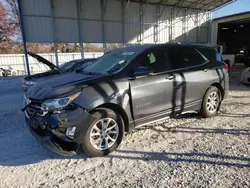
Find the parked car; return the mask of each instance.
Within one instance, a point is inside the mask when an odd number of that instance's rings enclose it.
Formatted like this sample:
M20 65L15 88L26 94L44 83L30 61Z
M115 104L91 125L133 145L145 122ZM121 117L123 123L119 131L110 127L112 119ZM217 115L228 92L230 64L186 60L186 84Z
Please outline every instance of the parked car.
M242 71L241 76L241 82L247 85L250 85L250 67L246 68L246 69Z
M236 54L235 58L235 62L238 64L240 64L245 63L243 64L247 67L250 67L250 59L249 52L246 50L240 50L240 52Z
M50 70L43 73L36 74L34 75L28 76L22 79L22 87L23 91L27 91L29 87L37 83L38 82L45 80L59 74L72 71L79 70L83 69L93 63L96 59L97 58L80 59L74 60L64 63L58 67L51 62L44 58L34 53L30 52L27 53L34 58L39 62L49 67L51 69Z
M62 155L73 155L77 154L78 148L83 150L87 154L91 156L103 156L113 151L118 147L122 140L124 133L132 130L136 127L140 126L191 110L198 111L202 116L206 118L214 116L218 113L222 100L226 97L229 88L228 69L228 65L223 62L219 53L213 48L195 45L161 44L163 45L152 45L134 46L118 49L106 54L94 63L80 72L70 72L41 82L31 87L24 97L24 108L22 109L25 113L27 124L32 134L42 143L51 150Z

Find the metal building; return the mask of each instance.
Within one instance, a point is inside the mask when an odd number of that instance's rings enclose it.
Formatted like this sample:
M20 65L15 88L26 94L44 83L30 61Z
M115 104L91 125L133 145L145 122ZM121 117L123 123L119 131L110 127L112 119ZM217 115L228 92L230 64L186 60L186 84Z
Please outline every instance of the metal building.
M226 16L215 19L213 21L211 25L211 43L214 45L220 44L221 45L226 42L236 43L242 44L245 43L250 43L250 39L249 35L250 31L250 11L246 12L244 12L236 14Z
M57 53L56 47L56 43L79 43L81 46L82 58L83 56L83 43L102 43L106 51L106 43L123 43L124 45L137 43L141 44L150 43L165 43L171 41L198 43L210 43L210 11L235 1L236 0L18 0L22 29L25 52L26 53L26 42L55 43L55 53ZM28 59L26 54L26 61L28 66ZM27 71L29 74L29 68L27 65Z

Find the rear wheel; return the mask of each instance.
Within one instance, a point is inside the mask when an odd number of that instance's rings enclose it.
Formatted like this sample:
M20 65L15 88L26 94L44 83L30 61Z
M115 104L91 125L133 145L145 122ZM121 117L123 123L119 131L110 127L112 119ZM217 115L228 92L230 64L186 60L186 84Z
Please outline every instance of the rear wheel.
M102 108L104 109L97 109L92 115L97 118L92 122L90 126L86 127L86 128L83 133L83 139L82 146L83 152L89 155L94 157L103 156L109 154L109 153L114 151L118 147L122 140L124 132L124 124L122 119L120 115L111 110Z
M217 115L220 107L221 101L221 95L220 91L217 87L211 86L207 91L204 96L202 104L202 107L200 111L202 116L206 118L208 118Z

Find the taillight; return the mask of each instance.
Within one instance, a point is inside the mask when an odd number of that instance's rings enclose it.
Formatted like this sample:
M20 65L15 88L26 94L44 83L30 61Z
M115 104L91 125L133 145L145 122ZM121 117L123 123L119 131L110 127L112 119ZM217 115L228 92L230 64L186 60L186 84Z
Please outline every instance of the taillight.
M224 64L224 69L228 72L229 71L229 67L228 64Z

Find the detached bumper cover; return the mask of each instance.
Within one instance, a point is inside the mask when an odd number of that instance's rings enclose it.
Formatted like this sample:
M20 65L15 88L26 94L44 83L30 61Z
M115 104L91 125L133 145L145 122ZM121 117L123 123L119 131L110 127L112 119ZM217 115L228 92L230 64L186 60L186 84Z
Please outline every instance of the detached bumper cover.
M41 136L31 128L28 126L30 131L35 138L45 147L51 151L57 154L65 156L73 156L77 155L77 152L75 151L67 151L60 147L60 145L55 143L50 136Z
M83 134L82 136L83 131L91 122L93 118L90 114L82 109L78 108L77 110L71 111L59 114L51 114L45 117L40 116L35 114L29 114L25 109L26 120L29 129L33 136L43 145L50 150L60 155L67 156L73 156L77 154L77 150L83 139ZM76 127L75 133L72 139L67 137L65 133L68 127Z

